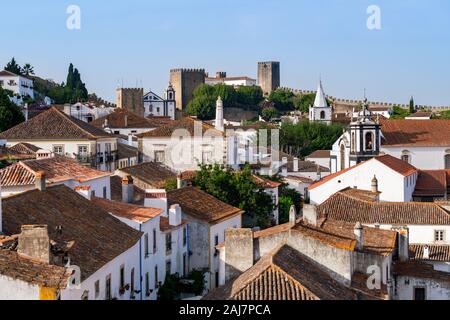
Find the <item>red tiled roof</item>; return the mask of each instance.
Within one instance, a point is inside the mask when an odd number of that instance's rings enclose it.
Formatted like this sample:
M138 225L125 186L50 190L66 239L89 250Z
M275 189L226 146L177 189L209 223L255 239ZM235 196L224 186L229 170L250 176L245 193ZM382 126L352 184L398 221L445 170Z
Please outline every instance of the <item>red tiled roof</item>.
M87 123L67 115L63 112L53 107L28 120L30 121L23 122L1 133L0 134L0 139L15 140L22 140L26 141L43 139L60 140L94 140L98 138L113 137L107 133Z
M413 166L406 162L394 157L390 155L381 155L366 161L362 162L350 167L327 176L323 178L317 182L311 185L308 189L311 190L349 171L353 169L370 161L378 161L382 163L386 166L400 174L404 176L408 176L418 171L414 166Z
M395 224L418 225L450 225L450 213L445 210L435 203L413 202L383 202L365 201L342 192L337 192L316 208L319 216L353 223L360 222L364 224L386 224L390 225Z
M261 188L277 188L283 183L273 181L262 177L255 174L253 174L252 177L253 177L253 181Z
M307 156L306 158L330 158L330 150L317 150Z
M283 245L278 249L262 258L252 267L236 278L232 280L225 285L214 290L204 297L205 300L356 300L357 296L355 292L335 280L324 270L322 266L305 256L288 245Z
M171 137L173 133L177 130L187 130L192 137L194 136L194 132L195 122L201 123L202 133L203 135L207 131L217 136L224 136L224 133L215 129L214 126L205 123L200 121L201 120L194 119L190 117L186 117L180 120L175 120L163 125L158 128L154 130L137 135L137 136L141 138L150 137Z
M124 108L116 108L114 111L106 116L96 119L89 124L98 128L103 129L104 124L106 119L109 128L147 128L152 129L154 127L148 119L138 115Z
M91 201L95 204L101 207L105 210L116 216L128 219L134 221L142 223L146 222L154 218L162 213L163 209L144 207L141 206L115 201L94 197Z
M48 183L54 183L73 179L82 182L88 181L94 179L111 175L110 173L97 170L80 164L76 161L68 158L56 155L55 157L39 159L37 160L29 160L17 163L1 170L0 169L1 186L22 186L34 184L35 180L35 176L38 171L44 171Z
M442 281L450 283L450 273L442 271L435 270L432 264L427 264L429 263L418 261L410 260L403 262L398 262L394 263L393 267L393 271L394 275L403 276L426 279L431 279L435 281Z
M9 278L17 279L41 287L61 289L65 289L71 274L67 269L61 266L52 265L42 262L20 256L16 251L12 251L0 248L0 274Z
M224 220L243 213L241 209L232 206L223 202L211 195L195 187L187 187L174 190L167 193L168 201L170 205L177 204L181 206L183 213L184 213L192 217L209 223L214 224L218 223Z
M142 234L119 220L106 211L64 185L48 187L45 191L33 190L2 199L3 217L3 232L7 235L20 234L22 225L33 224L47 225L50 239L60 242L74 241L75 243L69 253L72 264L81 267L81 279L84 280L121 254L137 244ZM57 232L60 226L63 233Z
M384 138L382 142L383 147L384 146L450 146L450 120L381 120L381 128Z
M439 196L444 197L450 190L450 170L420 170L413 195L414 196Z
M144 188L160 188L164 188L167 181L176 178L176 174L161 164L154 162L145 162L136 165L119 169L120 171L132 176L134 180L139 180L148 185Z
M160 218L160 228L161 232L165 232L171 230L177 229L187 224L188 222L184 219L182 219L181 225L175 226L170 225L169 220L169 218L162 216Z
M450 262L450 245L430 244L409 244L410 259L412 260L433 261ZM424 257L424 247L427 246L429 251L429 256L426 260Z

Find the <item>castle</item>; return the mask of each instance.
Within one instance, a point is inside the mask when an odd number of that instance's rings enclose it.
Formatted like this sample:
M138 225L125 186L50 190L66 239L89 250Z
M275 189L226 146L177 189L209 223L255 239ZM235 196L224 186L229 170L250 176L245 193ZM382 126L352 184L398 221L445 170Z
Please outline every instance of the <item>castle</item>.
M205 83L206 74L204 69L188 69L180 68L170 70L170 83L172 84L173 88L177 94L176 97L176 106L178 110L184 111L187 105L193 98L193 90L200 85Z

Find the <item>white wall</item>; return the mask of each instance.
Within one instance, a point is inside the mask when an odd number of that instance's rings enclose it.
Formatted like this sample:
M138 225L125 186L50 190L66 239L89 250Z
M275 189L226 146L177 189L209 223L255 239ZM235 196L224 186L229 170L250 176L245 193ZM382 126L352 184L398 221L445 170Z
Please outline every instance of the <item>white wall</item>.
M34 285L20 280L11 278L0 274L0 300L40 300L40 289L38 285Z
M409 244L435 244L434 237L434 230L444 230L444 241L439 244L450 244L450 225L407 225L409 229ZM391 230L394 225L386 224L381 224L380 227L382 229ZM375 227L375 224L364 224L368 226Z
M330 158L318 158L306 157L305 159L306 161L310 161L315 163L319 165L330 169Z
M26 96L30 96L33 100L34 98L33 81L30 79L20 76L15 75L13 76L0 76L0 81L3 81L2 88L13 91L14 93L22 96L22 97ZM12 85L11 86L10 81L14 81Z
M403 276L399 276L397 279L397 291L396 300L414 300L414 287L424 287L426 294L426 300L450 300L450 284L442 281L435 281L431 279L425 279L412 277Z
M447 150L450 150L450 146L440 147L434 147L430 146L424 147L411 147L407 146L403 147L390 147L381 145L381 151L391 155L397 158L401 159L402 152L406 150L409 151L410 157L410 164L414 166L419 169L426 170L436 170L445 169L445 162L444 157Z
M333 194L347 187L357 187L358 189L371 190L371 182L375 174L378 180L378 188L381 193L380 196L380 201L403 202L411 201L411 196L414 185L412 184L406 187L405 182L406 181L404 176L387 167L377 160L370 160L329 180L321 185L309 190L310 198L312 204L320 204L329 198Z

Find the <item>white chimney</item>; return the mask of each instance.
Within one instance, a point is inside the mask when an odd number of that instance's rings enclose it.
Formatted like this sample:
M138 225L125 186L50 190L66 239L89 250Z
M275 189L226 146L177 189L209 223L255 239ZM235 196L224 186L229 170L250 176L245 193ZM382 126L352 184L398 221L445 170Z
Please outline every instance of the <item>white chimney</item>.
M177 175L177 189L182 189L180 188L186 187L186 184L184 180L183 179L182 174L180 171Z
M317 168L316 173L316 181L320 181L321 179L321 172L320 165L317 164L316 167Z
M27 122L29 117L28 107L28 103L26 103L24 107L24 112L25 122Z
M129 146L133 146L133 136L130 132L128 135L128 144Z
M145 194L144 206L146 207L157 208L164 210L163 215L167 217L168 205L167 193L165 189L146 189Z
M298 158L294 158L293 161L293 170L294 172L298 172L299 170L299 160Z
M169 225L174 226L178 226L181 224L182 220L182 216L181 207L177 204L175 204L171 206L169 210Z
M91 200L91 187L89 186L76 186L74 189L76 192L85 198L89 200Z
M297 216L295 207L293 204L290 208L289 215L289 224L292 226L294 226L296 223Z
M356 247L357 249L362 250L363 248L364 239L363 238L363 227L361 223L359 222L358 221L355 225L354 230L355 239L357 243L356 242Z
M304 204L303 209L303 217L304 221L311 225L316 226L318 217L317 216L317 207L314 205Z
M287 157L283 157L282 160L282 176L286 177L288 173L288 169L287 164L288 166L288 161Z
M37 171L35 175L35 187L40 191L45 191L46 189L46 181L45 172L43 171Z
M220 96L219 96L216 102L216 112L215 129L223 132L224 130L224 123L223 106L223 102Z
M398 253L400 261L405 261L409 260L409 228L407 227L403 227L399 229L398 240Z
M429 258L429 247L426 245L425 244L423 251L423 259L428 260Z
M129 175L122 179L122 202L127 203L132 203L134 199L134 186L132 177Z

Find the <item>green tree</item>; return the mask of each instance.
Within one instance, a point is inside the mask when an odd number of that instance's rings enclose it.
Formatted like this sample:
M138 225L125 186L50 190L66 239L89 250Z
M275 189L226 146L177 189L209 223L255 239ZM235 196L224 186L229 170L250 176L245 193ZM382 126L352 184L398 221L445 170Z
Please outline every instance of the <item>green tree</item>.
M224 107L233 107L236 103L236 97L237 95L235 90L233 86L231 86L223 84L216 84L214 87L214 96L211 97L216 101L219 96L221 97L223 101Z
M415 106L413 97L411 95L411 98L409 104L409 111L411 114L415 112Z
M278 111L277 109L273 107L268 107L270 108L264 108L261 113L261 117L262 116L264 120L269 121L278 116Z
M21 70L22 74L24 74L26 76L33 75L35 74L34 69L31 65L32 64L26 63L28 64L25 64Z
M291 90L287 89L279 88L273 91L272 91L268 98L269 101L275 103L275 107L280 111L286 111L293 110L294 108L293 97L294 99L294 94Z
M272 198L257 186L253 179L251 169L248 165L240 171L234 171L230 168L226 167L224 168L216 164L214 165L202 165L196 175L194 181L194 185L224 202L244 210L249 222L249 226L257 225L263 228L270 226L272 221L272 214L274 208Z
M405 109L398 106L393 106L393 112L391 116L391 119L403 119L409 115L411 114L409 110L410 109Z
M196 116L201 120L209 120L214 118L215 114L215 106L216 100L208 96L200 96L195 98L189 102L186 108L187 115Z
M321 123L305 121L302 121L297 124L287 123L282 123L280 130L280 146L284 152L300 157L304 157L312 152L316 150L328 150L332 148L332 144L338 139L345 127L341 124L334 124L328 125Z
M21 75L21 68L17 63L14 57L13 57L10 62L8 62L4 69L5 70L13 73L17 75Z
M315 94L301 94L303 95L298 95L293 98L294 108L302 112L308 113L309 111L309 107L313 105L314 103L315 98Z
M4 131L24 121L24 116L22 112L19 107L14 104L9 98L7 92L0 87L0 132Z
M263 92L260 86L239 86L236 90L237 97L237 102L241 105L252 107L257 107L260 102L263 101Z

